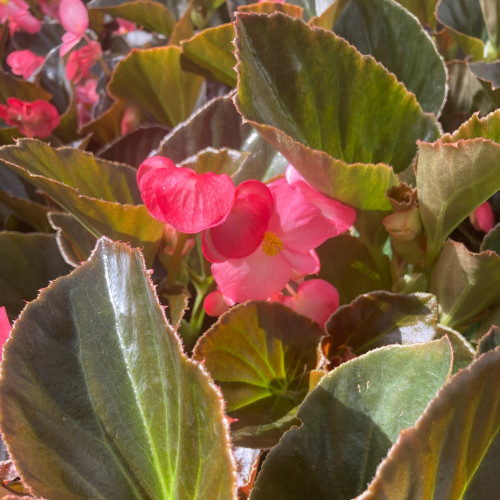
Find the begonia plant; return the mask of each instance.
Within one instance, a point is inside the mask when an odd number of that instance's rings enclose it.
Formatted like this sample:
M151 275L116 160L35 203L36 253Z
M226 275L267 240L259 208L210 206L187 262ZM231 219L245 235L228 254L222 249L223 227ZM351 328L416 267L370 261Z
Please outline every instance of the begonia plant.
M0 490L1 498L181 500L496 499L500 493L500 315L500 10L491 0L331 0L326 2L227 0L0 0L0 53L4 63L0 73L0 426L1 437Z

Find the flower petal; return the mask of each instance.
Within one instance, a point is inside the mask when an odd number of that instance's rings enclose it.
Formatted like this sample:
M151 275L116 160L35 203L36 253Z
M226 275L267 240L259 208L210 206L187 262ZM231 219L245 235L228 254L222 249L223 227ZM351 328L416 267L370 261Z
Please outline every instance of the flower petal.
M76 35L80 38L86 31L89 25L89 19L87 10L84 3L80 0L61 0L59 6L59 18L66 32Z
M3 347L5 343L9 337L11 330L11 325L8 319L5 307L0 307L0 361L2 360L3 354Z

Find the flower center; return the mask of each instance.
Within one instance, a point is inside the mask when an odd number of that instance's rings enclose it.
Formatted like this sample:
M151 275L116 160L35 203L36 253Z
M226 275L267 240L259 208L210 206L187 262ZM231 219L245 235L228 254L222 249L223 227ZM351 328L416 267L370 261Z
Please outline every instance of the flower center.
M269 256L273 257L278 255L280 251L284 249L284 245L277 235L274 233L267 231L264 235L262 242L262 248L265 254Z

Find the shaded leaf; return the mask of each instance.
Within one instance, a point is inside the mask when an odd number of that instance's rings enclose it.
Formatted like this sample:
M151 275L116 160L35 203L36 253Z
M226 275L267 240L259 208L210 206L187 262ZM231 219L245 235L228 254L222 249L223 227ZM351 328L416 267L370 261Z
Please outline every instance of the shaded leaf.
M496 498L500 493L500 476L496 474L500 453L499 429L500 425L500 348L495 351L484 354L467 369L460 371L442 389L429 405L415 426L402 432L399 438L378 470L375 478L360 500L376 499L407 500L418 498L438 499L443 498L465 498L469 499Z
M416 16L423 25L428 26L434 29L436 28L435 7L438 0L397 0L399 4L400 4Z
M480 205L500 189L500 170L490 167L500 162L500 145L480 138L469 140L462 140L453 144L444 144L439 141L433 144L419 143L419 150L417 176L418 194L420 213L427 240L427 262L431 264L437 256L444 241L454 229Z
M273 500L313 499L318 500L351 499L363 491L375 472L377 465L383 458L401 430L414 424L420 414L448 377L451 363L451 351L447 339L409 346L392 346L379 349L342 365L323 378L319 385L309 395L299 409L298 416L303 422L302 427L289 430L266 458L251 495L252 500L268 499Z
M495 350L496 348L500 346L500 327L494 325L490 329L479 341L477 347L477 356L478 356L486 352Z
M236 431L249 426L258 427L274 423L298 406L308 392L309 384L309 372L317 367L317 347L323 332L318 325L281 304L264 302L251 302L233 308L222 316L199 340L193 351L194 359L202 360L214 380L221 388L226 404L226 411L229 416L238 420L232 423L232 430ZM249 446L249 438L244 446Z
M206 499L235 498L233 468L221 399L204 370L192 363L182 352L179 341L168 324L145 269L140 252L102 238L90 260L67 277L57 280L28 307L17 322L5 349L0 386L1 428L19 472L35 494L50 498L101 498L140 499L147 498Z
M92 139L102 145L106 145L121 136L120 123L123 115L127 107L127 103L124 101L116 101L103 113L99 117L85 125L81 130L81 134L92 134Z
M470 118L451 134L444 134L439 140L443 143L450 143L457 142L462 139L484 138L500 144L500 110L496 110L481 119L478 112L474 113Z
M452 372L453 374L463 368L467 368L474 359L474 349L464 336L455 330L438 324L437 329L437 334L435 338L440 338L445 335L448 337L453 351L453 367Z
M109 14L115 17L123 18L133 22L147 30L155 31L168 36L172 31L176 21L175 17L162 2L151 0L135 0L131 1L109 0L94 0L88 3L88 8Z
M500 104L500 61L495 61L493 62L484 62L470 63L469 66L470 70L478 77L480 83L490 98L498 108Z
M485 235L482 242L480 247L480 251L492 250L493 251L500 255L500 224L498 224L492 228L489 233Z
M342 234L328 240L316 250L321 262L319 277L333 284L339 292L341 305L350 302L360 295L371 291L383 289L382 280L376 264L370 254L369 250L360 239L347 234Z
M33 83L18 79L5 72L0 69L0 102L5 104L8 98L15 97L21 100L32 102L39 99L44 100L48 100L51 98L51 94L41 88Z
M482 13L488 35L488 39L491 46L492 55L497 56L500 49L500 35L499 31L500 27L500 6L498 2L492 2L488 0L479 0Z
M454 328L470 321L479 313L500 300L500 290L498 286L500 278L500 256L493 252L472 253L462 244L449 240L444 245L438 260L435 264L431 276L430 291L436 295L441 311L440 322L444 325Z
M351 0L342 11L333 28L334 32L352 44L363 54L371 55L397 77L399 81L403 82L408 90L414 93L423 110L439 115L445 101L447 73L444 61L438 53L431 38L421 26L419 21L404 8L392 0Z
M438 307L434 295L424 293L408 294L395 294L383 291L377 291L360 296L348 305L341 306L332 315L326 324L327 336L322 339L322 345L324 354L329 361L335 362L335 358L341 358L348 347L352 353L359 355L378 347L391 344L407 344L429 341L435 337L438 320Z
M61 43L61 38L65 31L61 24L50 22L42 22L41 28L37 33L31 34L20 30L15 32L12 37L15 47L19 50L30 50L40 56L46 56L53 48Z
M64 261L59 252L54 234L28 233L18 233L2 231L0 235L0 303L5 306L10 319L15 319L27 301L35 299L40 289L47 286L50 281L69 272L70 268Z
M108 85L109 92L112 97L125 100L137 105L161 124L172 127L189 117L193 110L199 95L203 79L198 76L182 71L180 64L181 48L173 46L140 50L134 49L129 55L119 62ZM135 85L129 85L132 80ZM142 75L138 79L137 75Z
M34 202L30 200L17 197L10 195L8 192L0 190L0 204L4 204L15 216L30 225L36 230L42 232L51 232L51 228L47 218L47 212L54 209L54 207L48 207L39 203Z
M232 176L241 168L250 153L245 153L240 151L224 148L217 150L213 148L207 148L198 153L195 158L188 158L180 164L184 167L191 168L199 174L211 172L218 174L225 174Z
M259 124L259 132L273 126L304 146L322 151L346 163L388 163L398 172L408 166L416 152L415 140L437 138L440 130L434 117L423 113L415 98L389 73L371 58L362 55L340 38L324 30L311 28L301 21L277 13L270 16L254 14L239 14L236 24L236 35L239 79L238 88L238 107L246 119ZM279 150L287 156L283 146ZM396 129L400 132L396 135L391 132Z

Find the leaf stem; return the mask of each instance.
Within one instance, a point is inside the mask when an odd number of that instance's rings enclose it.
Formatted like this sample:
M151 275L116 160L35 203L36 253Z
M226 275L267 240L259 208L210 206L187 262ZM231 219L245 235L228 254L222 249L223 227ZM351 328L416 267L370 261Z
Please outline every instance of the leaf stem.
M185 244L188 238L188 235L184 233L179 233L178 237L169 265L167 272L167 278L166 283L167 287L175 283L175 281L180 271L179 266Z

